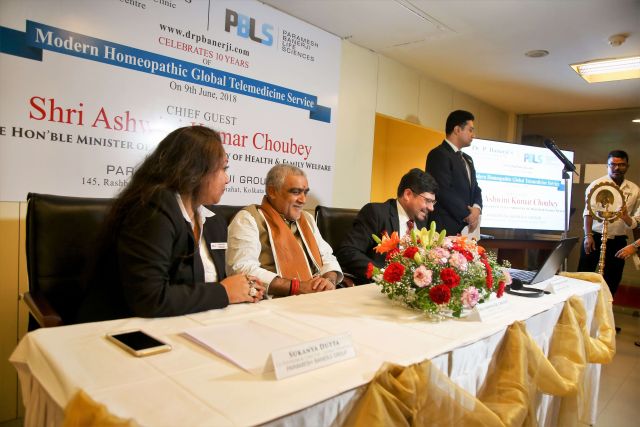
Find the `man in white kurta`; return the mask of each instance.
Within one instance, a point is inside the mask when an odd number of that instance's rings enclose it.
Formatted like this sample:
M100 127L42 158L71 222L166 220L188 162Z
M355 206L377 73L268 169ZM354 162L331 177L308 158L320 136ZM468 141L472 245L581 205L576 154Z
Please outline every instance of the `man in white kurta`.
M228 228L228 247L226 253L226 271L256 276L265 286L269 296L284 296L335 289L343 277L340 266L332 252L332 248L323 239L312 216L303 210L309 189L306 176L302 170L292 165L282 164L273 167L266 176L266 195L260 205L251 205L238 212Z

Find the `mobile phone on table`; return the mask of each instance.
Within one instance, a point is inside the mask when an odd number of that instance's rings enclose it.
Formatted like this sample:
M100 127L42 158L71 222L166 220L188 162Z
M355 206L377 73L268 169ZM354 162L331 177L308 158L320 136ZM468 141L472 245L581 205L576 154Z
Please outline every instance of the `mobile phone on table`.
M170 345L140 330L133 330L127 331L106 334L106 338L134 356L141 357L168 351L172 348Z

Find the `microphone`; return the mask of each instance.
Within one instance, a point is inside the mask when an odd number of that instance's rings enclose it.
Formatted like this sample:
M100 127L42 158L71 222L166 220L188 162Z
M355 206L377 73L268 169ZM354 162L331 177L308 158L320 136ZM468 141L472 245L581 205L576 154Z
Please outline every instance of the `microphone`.
M563 163L564 167L567 171L574 172L577 174L575 165L563 154L552 139L544 139L544 145L553 152L556 157Z

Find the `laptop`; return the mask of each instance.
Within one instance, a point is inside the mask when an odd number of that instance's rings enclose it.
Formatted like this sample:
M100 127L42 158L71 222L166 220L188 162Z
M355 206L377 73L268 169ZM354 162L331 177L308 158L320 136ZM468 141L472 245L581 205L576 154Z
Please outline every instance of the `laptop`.
M509 269L512 278L516 278L522 281L523 284L535 284L551 278L556 275L563 263L568 256L578 240L578 236L561 240L549 255L539 270L535 271L531 271L515 269Z

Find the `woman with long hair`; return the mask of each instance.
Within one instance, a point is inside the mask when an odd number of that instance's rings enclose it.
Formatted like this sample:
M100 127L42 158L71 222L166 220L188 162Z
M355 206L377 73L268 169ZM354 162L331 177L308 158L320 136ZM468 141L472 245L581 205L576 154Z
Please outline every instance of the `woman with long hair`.
M257 302L263 297L264 288L255 278L243 275L225 277L224 258L227 236L227 225L223 215L215 215L215 207L203 207L218 203L228 181L227 158L218 133L204 126L190 126L177 129L164 138L136 170L128 184L114 201L103 228L98 253L87 286L87 296L80 310L79 321L95 321L135 316L148 317L172 316L225 307L230 303Z

